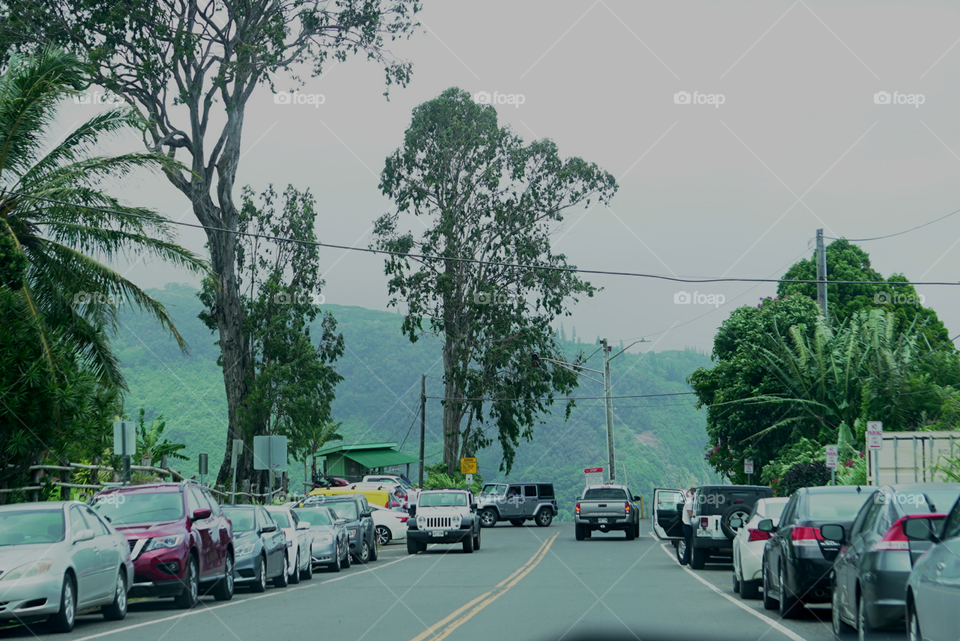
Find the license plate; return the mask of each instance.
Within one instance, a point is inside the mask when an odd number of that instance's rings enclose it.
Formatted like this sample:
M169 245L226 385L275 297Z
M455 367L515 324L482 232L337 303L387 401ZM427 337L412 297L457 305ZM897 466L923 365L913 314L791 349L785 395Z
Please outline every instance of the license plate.
M607 518L598 518L598 523L606 523L608 522Z
M433 531L431 534L432 536L437 537L441 537L443 536L443 532L441 531Z

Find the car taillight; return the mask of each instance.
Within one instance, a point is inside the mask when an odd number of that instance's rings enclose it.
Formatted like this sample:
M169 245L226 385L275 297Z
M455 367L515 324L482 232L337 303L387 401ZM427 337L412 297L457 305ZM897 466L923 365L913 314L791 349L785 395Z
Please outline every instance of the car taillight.
M929 514L925 515L913 515L909 517L902 517L895 522L878 542L872 546L871 551L909 551L909 540L903 530L903 524L907 518L927 517L933 520L943 520L946 516L942 514Z
M701 517L700 520L700 527L705 529L707 528L709 523L709 519L706 517Z
M749 537L748 538L748 542L750 542L770 539L770 533L757 529L752 528L748 528Z
M406 524L407 521L409 517L400 517L399 519L401 523Z
M818 546L819 542L824 540L820 532L819 528L806 526L795 526L791 533L791 539L794 546Z
M630 506L629 502L625 502L625 511L629 516L630 510Z
M578 501L575 506L575 511L578 516L580 513L580 504Z

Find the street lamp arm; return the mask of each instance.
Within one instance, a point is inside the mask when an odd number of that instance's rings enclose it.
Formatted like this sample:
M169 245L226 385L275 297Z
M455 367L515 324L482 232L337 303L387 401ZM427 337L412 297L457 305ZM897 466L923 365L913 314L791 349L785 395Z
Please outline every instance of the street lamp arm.
M554 363L579 375L599 383L603 384L603 381L590 376L586 374L567 363L544 358L540 356L540 360L548 361ZM589 371L595 371L594 369Z
M645 342L651 342L644 339L639 340L635 341L629 345L624 348L616 354L608 358L610 361L623 353L628 349L634 345L638 343Z

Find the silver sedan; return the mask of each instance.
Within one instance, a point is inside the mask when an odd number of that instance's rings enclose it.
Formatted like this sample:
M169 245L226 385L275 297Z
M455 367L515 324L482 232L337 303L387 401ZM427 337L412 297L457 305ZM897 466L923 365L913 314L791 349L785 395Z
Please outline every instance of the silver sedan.
M133 567L127 540L85 504L73 501L60 501L0 506L0 603L0 620L28 621L47 617L54 630L68 632L73 629L77 611L98 606L107 620L123 620L127 611L127 593L133 577Z

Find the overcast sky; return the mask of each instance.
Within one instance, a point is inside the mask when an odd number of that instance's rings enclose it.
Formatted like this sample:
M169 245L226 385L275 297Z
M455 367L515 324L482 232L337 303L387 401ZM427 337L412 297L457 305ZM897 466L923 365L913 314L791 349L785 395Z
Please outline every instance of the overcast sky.
M833 237L864 238L899 232L960 209L960 102L957 79L960 68L960 4L943 2L640 2L633 0L550 2L424 0L420 31L408 41L391 45L396 56L413 61L413 83L384 97L383 70L359 57L334 65L302 87L282 76L277 89L322 96L322 104L277 104L266 86L257 90L247 108L238 185L309 188L318 199L317 235L322 242L367 247L373 220L392 208L376 187L385 157L400 145L413 108L451 87L503 95L516 104L497 105L499 117L525 139L553 138L563 156L579 156L613 173L621 186L610 207L572 210L554 236L554 247L579 268L696 277L776 278L794 261L811 255L816 228ZM775 284L686 284L628 277L590 276L605 291L575 307L564 324L586 340L602 335L615 341L650 337L635 349L710 349L715 330L734 308L775 293ZM958 215L906 235L862 244L881 274L901 272L914 281L958 281L960 220ZM327 303L388 309L382 257L323 249L321 257ZM186 198L158 177L116 184L115 192L131 203L153 207L174 219L196 223ZM960 305L955 287L919 286L918 290L953 333L960 329ZM166 265L140 263L122 268L144 288L194 280ZM60 122L64 130L91 116L100 106L65 104ZM203 232L184 230L181 241L203 253ZM689 305L674 302L680 292L699 295ZM111 148L139 149L138 139Z

